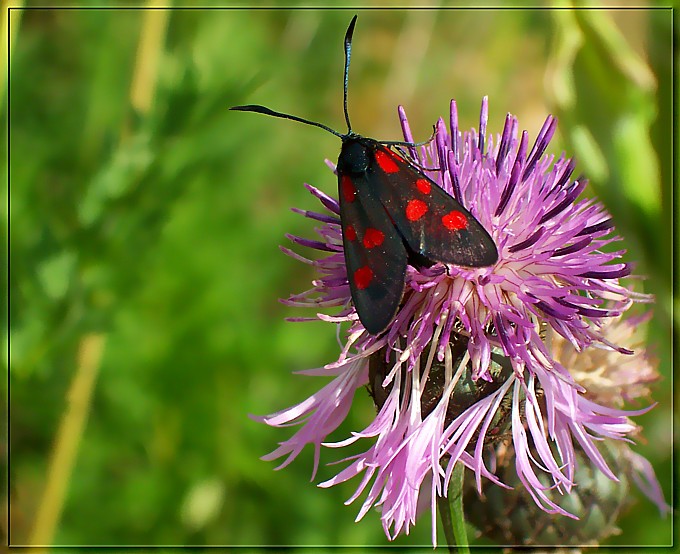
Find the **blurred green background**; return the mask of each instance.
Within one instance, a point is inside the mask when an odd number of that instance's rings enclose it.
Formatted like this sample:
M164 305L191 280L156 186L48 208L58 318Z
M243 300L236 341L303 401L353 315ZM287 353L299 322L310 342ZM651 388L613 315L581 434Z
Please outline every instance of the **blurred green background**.
M284 317L313 314L283 306L276 299L310 288L312 270L278 252L287 232L312 237L314 223L290 212L289 207L318 210L318 203L302 186L306 181L334 195L336 182L323 160L336 160L340 144L334 136L294 123L226 110L234 104L259 103L342 129L342 38L354 10L51 10L11 11L12 48L9 81L10 213L9 260L10 422L9 521L12 543L89 544L388 545L374 510L354 524L360 504L342 505L359 483L354 481L326 490L314 486L340 469L323 465L348 453L323 450L320 472L311 484L311 448L282 472L260 459L294 431L269 428L248 418L248 414L268 414L303 400L323 385L323 380L291 375L291 371L320 366L336 359L339 349L331 323L285 323ZM356 131L382 140L399 139L396 104L405 105L415 137L426 140L437 117L447 117L450 98L457 98L462 128L476 127L482 95L490 97L489 132L498 133L509 110L534 138L548 112L560 117L559 135L549 150L558 155L564 148L578 157L577 171L591 176L590 195L597 194L612 212L646 291L658 296L648 342L660 360L661 381L653 397L660 405L639 420L647 440L635 448L652 461L670 503L671 455L671 11L642 9L621 11L481 10L359 10L350 80L350 113ZM623 531L611 544L669 544L672 524L635 490L638 500L621 523ZM364 428L374 413L368 394L358 394L348 419L332 440ZM430 545L428 513L397 545Z

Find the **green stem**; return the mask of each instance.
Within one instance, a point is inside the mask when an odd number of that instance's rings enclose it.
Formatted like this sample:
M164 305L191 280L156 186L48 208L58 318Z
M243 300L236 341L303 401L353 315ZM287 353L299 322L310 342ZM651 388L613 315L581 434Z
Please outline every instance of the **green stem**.
M464 467L462 463L457 463L454 468L449 485L447 497L438 497L438 506L447 543L449 552L453 553L468 554L470 553L465 525L465 521L463 509L463 497L462 493L463 483Z
M449 552L453 554L453 553L457 552L455 537L453 533L453 527L451 519L451 511L447 497L438 497L437 501L438 503L438 508Z

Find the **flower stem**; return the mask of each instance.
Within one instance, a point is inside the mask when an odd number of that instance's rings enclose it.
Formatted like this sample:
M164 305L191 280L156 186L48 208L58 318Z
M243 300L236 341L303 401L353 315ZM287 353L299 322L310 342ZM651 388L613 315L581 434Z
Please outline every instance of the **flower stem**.
M462 489L463 485L464 466L458 462L454 468L450 481L447 496L438 498L438 507L449 551L450 553L470 554L464 518Z

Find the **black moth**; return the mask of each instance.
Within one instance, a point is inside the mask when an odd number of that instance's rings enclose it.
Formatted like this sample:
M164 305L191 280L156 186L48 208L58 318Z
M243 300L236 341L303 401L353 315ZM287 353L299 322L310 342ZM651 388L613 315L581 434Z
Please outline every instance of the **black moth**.
M347 108L347 95L352 36L357 18L356 14L348 26L344 41L345 56L344 79L344 113L348 131L342 134L322 124L279 112L257 105L234 106L231 110L254 112L295 121L319 127L339 137L343 141L337 167L344 253L352 299L361 323L368 332L375 335L381 334L394 318L403 295L407 263L422 266L439 262L470 267L492 266L498 259L497 247L490 235L469 211L403 157L390 148L397 145L417 146L406 142L381 142L358 135L352 131Z

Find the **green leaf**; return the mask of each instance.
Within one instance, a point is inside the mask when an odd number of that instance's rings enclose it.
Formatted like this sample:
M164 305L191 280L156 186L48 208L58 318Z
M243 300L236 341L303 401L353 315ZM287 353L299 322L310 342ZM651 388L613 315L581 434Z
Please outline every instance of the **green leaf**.
M101 217L101 213L105 210L107 202L121 197L133 187L148 168L154 158L150 146L150 139L146 133L139 133L126 142L117 150L109 164L103 167L101 171L94 176L78 208L79 219L83 226L88 227Z
M69 250L65 250L58 253L41 263L38 269L38 278L47 296L52 300L61 300L66 294L73 275L77 259L76 253Z

